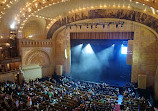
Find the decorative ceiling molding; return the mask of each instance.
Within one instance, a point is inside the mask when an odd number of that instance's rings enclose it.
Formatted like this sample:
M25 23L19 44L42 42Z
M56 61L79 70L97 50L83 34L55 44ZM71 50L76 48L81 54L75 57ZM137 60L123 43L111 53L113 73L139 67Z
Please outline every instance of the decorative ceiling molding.
M0 3L0 20L2 17L2 15L4 15L6 10L10 8L12 8L10 7L18 1L19 0L1 0Z
M98 9L94 10L89 10L76 13L70 14L67 16L63 17L56 21L54 23L51 27L49 31L48 30L47 39L51 39L55 31L61 27L65 25L70 24L77 21L89 19L106 18L112 18L123 19L132 21L140 23L145 25L151 28L157 32L158 34L158 19L152 16L145 13L140 12L132 10L115 9Z
M158 9L158 0L131 0L134 1L139 2L147 5L156 9L157 11Z
M33 1L26 4L25 7L22 7L19 14L16 14L18 15L14 18L16 19L18 23L20 28L22 28L21 25L23 26L30 16L31 17L35 13L43 9L53 5L65 2L70 2L75 0L41 0L43 1L39 0L33 0ZM141 0L129 0L129 1L129 3L132 1L136 2L136 4L141 3L143 5L147 4L147 5L151 7L153 11L154 14L155 12L158 8L158 6L157 8L158 4L156 0L154 0L155 5L150 3L149 1L154 1L152 0L145 0L147 1ZM116 7L114 6L118 4L116 4L115 3L113 7ZM128 1L128 0L125 0L127 1ZM130 8L130 4L129 5ZM144 10L146 10L145 8Z

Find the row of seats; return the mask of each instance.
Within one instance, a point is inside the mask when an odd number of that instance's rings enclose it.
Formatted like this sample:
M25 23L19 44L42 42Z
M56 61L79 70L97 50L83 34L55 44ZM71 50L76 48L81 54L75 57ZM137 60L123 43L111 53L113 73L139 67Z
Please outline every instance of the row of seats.
M24 82L22 86L19 86L18 84L11 82L4 82L0 84L1 91L0 92L0 110L10 110L15 111L19 110L28 111L38 111L36 110L45 111L111 111L115 109L116 104L118 104L117 99L118 101L118 96L120 93L119 87L113 87L105 83L99 84L101 83L91 83L83 81L74 81L68 77L61 76L57 78L59 79L50 78L46 78L38 79L34 81ZM124 96L122 104L125 108L119 107L124 110L131 106L133 104L131 101L131 103L127 105L127 101L129 101L129 97L134 97L133 101L138 99L134 93L134 91L129 89L130 88L124 88L126 89L122 91ZM140 106L139 102L134 102L134 107L138 107ZM144 99L140 101L143 103L148 101ZM135 108L128 108L132 110ZM145 107L149 105L147 103L147 105Z

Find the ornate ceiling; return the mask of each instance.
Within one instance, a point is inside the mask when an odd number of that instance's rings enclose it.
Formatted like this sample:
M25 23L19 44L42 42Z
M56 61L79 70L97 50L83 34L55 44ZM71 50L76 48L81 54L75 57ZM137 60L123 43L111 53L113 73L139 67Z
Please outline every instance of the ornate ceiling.
M12 24L16 26L17 26L18 29L22 30L23 27L29 18L30 20L31 16L34 16L39 17L44 19L55 20L56 18L60 18L63 15L68 12L71 13L75 13L79 11L85 10L89 10L94 8L97 9L102 8L106 9L111 8L121 9L138 10L156 17L158 17L158 1L156 0L1 0L0 3L0 20L1 24L0 25L0 35L4 35L1 33L5 33L8 32L9 29Z
M158 9L158 0L131 0L134 1L139 2L147 5L156 9L157 11Z

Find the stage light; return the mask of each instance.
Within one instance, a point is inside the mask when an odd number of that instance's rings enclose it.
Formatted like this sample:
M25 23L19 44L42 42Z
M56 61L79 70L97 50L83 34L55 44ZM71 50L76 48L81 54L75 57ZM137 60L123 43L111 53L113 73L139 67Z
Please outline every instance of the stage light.
M105 24L103 24L103 30L105 28Z
M91 25L91 29L93 29L93 25Z
M71 51L72 50L74 54L75 55L80 55L81 53L81 49L82 51L83 44L79 44L79 45L72 47Z
M79 45L83 46L83 42L82 44Z
M111 45L114 47L115 45L116 44Z
M15 23L14 21L10 26L11 29L15 29L16 28Z
M127 54L127 47L122 44L121 49L121 54Z
M88 25L87 23L87 28L89 28Z
M81 45L78 45L78 47L82 48L83 44L79 44Z
M118 28L118 24L116 24L116 28Z
M89 44L85 47L85 51L90 54L94 53L93 52L92 48L90 44Z
M81 24L80 26L80 30L82 28Z

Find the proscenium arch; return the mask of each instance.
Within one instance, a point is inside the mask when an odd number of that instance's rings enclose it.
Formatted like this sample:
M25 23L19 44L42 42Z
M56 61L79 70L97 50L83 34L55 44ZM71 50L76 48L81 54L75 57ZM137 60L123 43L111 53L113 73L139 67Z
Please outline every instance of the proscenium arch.
M70 24L77 21L89 19L107 18L112 18L123 19L132 21L140 23L145 25L149 27L154 30L154 31L158 33L158 19L152 16L145 13L140 12L132 10L118 9L96 9L94 10L90 10L82 11L77 13L69 14L69 15L62 18L58 20L53 24L48 32L47 37L47 39L51 39L55 31L61 27L65 25Z
M158 33L154 30L147 26L143 24L136 22L128 20L123 19L123 20L118 19L114 18L101 18L97 19L87 19L79 21L73 22L72 24L74 25L70 30L68 26L67 30L65 26L63 26L57 29L54 33L52 37L53 39L57 37L58 35L59 34L64 31L65 34L68 34L69 37L69 33L78 32L92 32L90 31L97 32L110 32L108 31L113 32L134 32L136 31L138 27L143 27L145 28L155 35L155 39L158 39ZM118 26L120 27L116 28L115 25L112 25L112 29L110 25L109 29L106 25L104 29L102 26L101 26L97 28L96 29L94 25L94 28L91 29L91 27L88 28L88 31L85 25L86 30L83 29L85 28L81 28L80 30L79 26L77 29L74 24L80 24L84 23L82 24L89 23L98 23L98 21L103 22L103 23L106 22L112 22L110 21L117 22L122 21L126 24L122 25L124 26L122 27ZM125 25L126 28L124 28Z
M135 50L133 54L134 54L133 57L134 58L132 61L134 60L135 62L132 63L134 67L136 63L137 65L137 59L135 58L138 58L137 53L141 54L141 51L143 51L147 49L148 50L155 48L153 49L157 48L156 47L158 35L154 30L147 26L139 23L138 22L134 22L129 20L123 20L125 23L123 27L120 27L120 25L117 29L114 24L109 27L107 27L103 28L102 26L98 26L96 29L95 26L91 29L91 27L90 25L88 29L86 26L84 26L80 29L79 27L77 28L74 26L71 27L71 29L67 28L66 30L65 26L60 27L53 35L53 41L55 41L57 46L59 46L61 41L62 41L62 44L64 44L64 47L61 48L64 48L60 50L62 50L66 49L70 56L68 56L69 58L65 61L66 63L64 64L68 64L68 68L69 67L71 66L70 62L71 64L71 33L76 32L74 33L91 32L134 32L134 40L131 41L135 47L139 46L140 51L135 48L134 50ZM90 19L78 21L73 23L74 24L80 23L78 24L87 23L95 23L99 21L101 22L105 22L109 20L114 21L120 20L118 19L112 19L103 18L99 19ZM62 58L64 55L64 53L62 53L62 56L57 56L58 58ZM152 53L150 51L150 53L152 57ZM98 39L100 38L98 35ZM146 59L149 60L151 59ZM132 77L131 79L133 80ZM155 53L154 51L153 53ZM66 65L65 67L67 67ZM96 38L97 40L97 37ZM65 47L66 46L68 47ZM135 78L135 75L134 76Z

